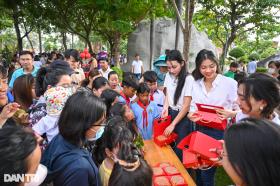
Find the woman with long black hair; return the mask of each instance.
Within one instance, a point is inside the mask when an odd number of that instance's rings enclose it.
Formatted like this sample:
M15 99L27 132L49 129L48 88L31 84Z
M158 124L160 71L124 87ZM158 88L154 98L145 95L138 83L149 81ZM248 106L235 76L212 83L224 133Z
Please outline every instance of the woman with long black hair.
M180 141L192 131L192 123L186 116L189 110L191 99L191 93L193 81L193 77L187 73L186 68L186 64L179 50L171 50L169 54L167 55L166 60L168 68L168 72L165 78L164 86L166 89L166 94L163 111L162 112L162 118L169 114L172 118L172 123L166 129L164 132L165 135L169 135L173 131L178 134L178 139L177 137L176 143L180 142ZM178 157L182 160L182 151L175 147L174 150Z

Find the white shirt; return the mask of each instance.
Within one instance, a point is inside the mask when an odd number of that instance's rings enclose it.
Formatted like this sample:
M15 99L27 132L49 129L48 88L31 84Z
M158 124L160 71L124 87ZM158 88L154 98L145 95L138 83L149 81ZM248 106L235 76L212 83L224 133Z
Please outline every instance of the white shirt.
M245 114L241 111L239 111L236 115L236 123L237 123L242 119L250 117L246 114ZM275 112L274 111L274 116L275 116L271 121L277 124L278 125L280 125L280 119L279 115Z
M275 116L272 120L272 122L277 123L275 124L280 125L280 119L279 115L275 112L274 113Z
M102 75L102 76L108 80L108 75L112 70L108 67L106 71L105 72L101 69L99 69L99 71Z
M157 105L157 106L159 113L161 113L163 109L164 102L165 96L163 92L164 91L162 91L158 89L154 92L153 96L154 100L154 101Z
M143 66L143 62L141 60L137 61L135 59L132 63L133 71L134 74L138 74L142 73L141 68Z
M46 115L46 116L40 119L37 124L35 124L32 128L34 131L40 135L43 135L45 132L49 143L59 132L58 126L57 124L59 117L60 116L54 116Z
M185 80L185 83L180 96L177 102L177 105L174 105L174 96L176 89L178 81L178 79L171 75L170 76L169 72L165 75L164 87L166 87L168 99L169 107L170 107L174 110L181 110L182 108L183 102L183 98L186 96L191 96L192 88L194 80L193 76L192 75L188 75Z
M237 83L236 81L232 79L219 74L218 74L216 78L213 82L212 85L212 89L208 92L207 93L206 88L204 82L204 78L195 81L193 85L192 94L192 98L190 111L193 112L197 110L196 103L206 104L216 106L220 106L231 110L236 109L234 110L239 110L239 108L236 101L237 101Z

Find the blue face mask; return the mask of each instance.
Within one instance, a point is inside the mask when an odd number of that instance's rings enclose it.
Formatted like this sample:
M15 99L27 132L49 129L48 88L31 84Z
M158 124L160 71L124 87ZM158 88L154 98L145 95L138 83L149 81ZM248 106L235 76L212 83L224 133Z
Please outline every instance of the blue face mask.
M88 141L95 141L101 137L104 132L105 126L101 126L96 132L95 137L89 138L88 137Z

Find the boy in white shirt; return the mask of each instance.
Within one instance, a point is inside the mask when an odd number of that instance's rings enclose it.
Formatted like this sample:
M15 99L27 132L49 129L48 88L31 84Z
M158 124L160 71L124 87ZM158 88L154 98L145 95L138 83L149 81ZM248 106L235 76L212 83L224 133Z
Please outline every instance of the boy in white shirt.
M140 58L139 54L137 54L135 55L135 59L132 63L132 72L138 79L139 80L140 80L141 76L143 73L144 72L143 63L140 59Z
M165 97L163 91L159 90L157 86L157 76L156 72L152 71L146 71L143 75L144 82L147 84L150 89L150 100L155 102L159 111L159 113L161 113L163 108Z
M61 86L56 86L58 87L53 87L49 89L45 92L44 97L46 101L46 107L47 115L39 120L40 121L31 128L38 134L42 136L45 132L46 134L48 142L49 143L59 132L57 123L61 112L62 111L67 100L73 93L72 89L70 88L65 88Z

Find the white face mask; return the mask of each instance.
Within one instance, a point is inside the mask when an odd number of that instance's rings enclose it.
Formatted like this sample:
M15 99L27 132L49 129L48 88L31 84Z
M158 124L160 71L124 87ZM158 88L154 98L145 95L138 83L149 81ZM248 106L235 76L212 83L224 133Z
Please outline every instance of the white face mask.
M268 73L270 74L274 74L275 73L275 69L273 68L268 68Z
M43 166L45 165L40 164L39 165L34 176L29 183L25 183L24 186L39 186L45 179L47 175L47 167Z

